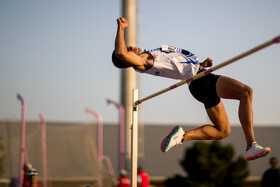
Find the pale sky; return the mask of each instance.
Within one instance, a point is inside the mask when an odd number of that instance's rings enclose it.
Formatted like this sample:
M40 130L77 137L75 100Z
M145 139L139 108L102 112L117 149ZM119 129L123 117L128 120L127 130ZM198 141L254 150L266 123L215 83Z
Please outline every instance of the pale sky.
M116 30L116 19L121 16L121 0L104 0L100 1L84 0L80 1L72 0L56 0L46 1L30 0L26 1L13 0L9 1L0 1L0 111L0 120L19 120L21 107L16 95L20 93L26 101L26 120L39 120L39 113L43 114L47 121L73 121L85 122L92 120L92 116L85 113L85 108L88 107L102 114L104 122L118 123L118 110L113 106L106 103L107 98L119 101L120 95L120 71L112 65L111 58ZM158 0L143 1L137 3L139 13L138 34L140 47L149 49L159 47L163 44L167 44L187 49L199 56L201 61L208 57L213 59L215 64L219 64L280 34L280 0L227 0L180 0L176 1ZM280 65L280 44L276 44L214 72L234 78L254 88L254 99L253 104L255 125L280 125L280 77L279 73ZM172 91L146 102L141 105L141 122L161 124L202 124L209 121L203 106L190 95L187 86L183 86ZM180 81L138 74L138 85L140 97L144 97ZM238 124L238 101L224 101L231 124Z

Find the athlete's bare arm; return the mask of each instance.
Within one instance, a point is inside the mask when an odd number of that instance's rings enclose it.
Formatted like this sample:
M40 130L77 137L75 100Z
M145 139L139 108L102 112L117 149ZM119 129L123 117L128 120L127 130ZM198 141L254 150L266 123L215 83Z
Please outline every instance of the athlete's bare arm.
M118 26L117 33L115 41L115 52L116 56L126 63L127 63L128 66L131 66L136 69L143 70L144 72L145 68L146 62L147 59L143 58L142 52L141 49L129 46L128 48L125 44L124 35L124 31L128 26L128 21L124 18L120 18L118 19L117 20Z

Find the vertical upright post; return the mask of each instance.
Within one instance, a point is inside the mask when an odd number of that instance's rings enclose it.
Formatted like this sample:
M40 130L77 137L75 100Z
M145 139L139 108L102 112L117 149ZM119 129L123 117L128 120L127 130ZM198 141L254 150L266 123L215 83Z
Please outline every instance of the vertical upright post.
M133 187L137 187L137 168L138 150L138 105L135 105L135 103L138 99L138 89L134 89L133 92L133 106L132 117L131 136L131 142L132 140L131 147L131 186Z
M131 149L130 133L129 129L131 124L132 124L132 120L131 111L133 106L132 99L132 89L136 89L136 74L133 68L126 68L121 71L121 104L124 106L125 110L125 144L126 142L125 147L126 153L131 154L131 152L130 147ZM135 38L136 36L135 31L136 25L135 21L136 13L136 9L135 0L122 0L122 16L126 18L128 21L129 25L127 29L125 31L124 35L127 47L128 46L135 46L136 41ZM129 170L129 166L127 164L125 169Z
M42 127L42 152L43 168L43 187L47 187L47 160L46 143L46 123L43 115L41 113L39 116L41 121Z
M17 97L21 102L22 107L21 124L21 137L20 158L20 162L19 183L19 187L22 187L23 183L24 167L24 163L25 147L25 125L26 127L25 118L25 112L26 114L25 108L26 110L25 102L22 96L18 94Z

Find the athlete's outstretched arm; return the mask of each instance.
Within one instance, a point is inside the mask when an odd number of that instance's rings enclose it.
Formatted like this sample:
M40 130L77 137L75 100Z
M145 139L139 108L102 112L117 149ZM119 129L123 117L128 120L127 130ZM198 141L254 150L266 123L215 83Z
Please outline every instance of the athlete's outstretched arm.
M141 57L140 57L132 51L128 51L125 42L124 35L124 31L128 26L128 21L124 18L119 18L117 19L118 27L115 42L115 52L116 56L122 60L128 64L126 65L135 66L140 66L146 63L145 62Z
M126 19L124 18L118 18L117 20L118 26L117 33L115 41L115 51L116 55L120 56L125 53L127 52L127 48L125 44L124 36L124 32L125 28L129 27L128 26L128 23Z

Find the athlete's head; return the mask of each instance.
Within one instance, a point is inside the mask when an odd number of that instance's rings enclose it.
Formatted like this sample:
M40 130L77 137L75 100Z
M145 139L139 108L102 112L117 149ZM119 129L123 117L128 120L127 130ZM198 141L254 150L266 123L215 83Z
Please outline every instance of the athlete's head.
M128 52L130 52L134 53L139 56L140 54L141 56L142 52L141 48L134 47L130 46L128 46L127 49Z
M114 65L118 68L125 68L132 67L126 63L120 59L119 59L115 53L115 49L112 54L112 61ZM142 50L139 48L134 47L130 46L128 46L127 49L128 52L133 53L139 56L140 55L142 54Z
M112 61L115 66L115 67L123 69L124 68L126 68L131 67L129 66L124 62L117 57L115 53L115 49L112 54Z

